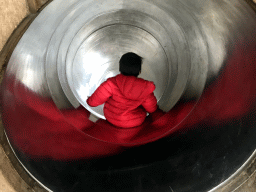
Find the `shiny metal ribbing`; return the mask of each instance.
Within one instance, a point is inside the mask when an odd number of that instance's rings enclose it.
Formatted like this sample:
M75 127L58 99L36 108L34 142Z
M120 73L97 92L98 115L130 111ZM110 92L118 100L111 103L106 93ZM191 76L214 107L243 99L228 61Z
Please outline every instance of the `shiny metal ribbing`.
M153 81L156 85L155 95L158 99L159 107L166 111L170 110L181 97L192 98L198 98L205 87L206 82L217 76L220 70L224 66L237 42L238 37L251 38L255 28L255 17L250 9L240 0L232 1L228 0L216 1L209 0L205 1L174 0L164 1L134 0L130 1L96 0L72 0L64 3L60 0L55 0L36 18L22 38L11 57L6 74L15 76L16 80L22 83L29 89L43 97L52 98L59 109L75 107L82 105L97 116L104 118L101 106L92 109L86 104L86 100L104 80L119 73L118 62L122 54L132 51L144 57L141 77Z

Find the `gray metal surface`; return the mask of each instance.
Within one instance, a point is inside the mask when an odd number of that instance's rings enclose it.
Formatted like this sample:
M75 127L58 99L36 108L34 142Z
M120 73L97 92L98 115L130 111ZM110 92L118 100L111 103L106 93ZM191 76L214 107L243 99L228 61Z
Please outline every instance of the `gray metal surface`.
M55 0L45 9L39 15L31 25L18 44L11 57L6 72L6 76L14 76L16 81L22 83L27 88L35 93L43 99L52 99L59 109L77 108L82 105L93 114L104 119L102 107L90 108L85 101L104 80L119 73L118 68L118 61L122 54L132 51L144 57L141 77L153 81L156 85L155 94L158 100L158 105L165 111L169 111L181 99L199 99L201 94L210 82L220 75L221 70L230 59L235 47L239 44L239 40L250 41L256 44L255 33L256 29L255 14L243 0L208 0L204 1L196 0L163 0L159 1L141 0L133 0L129 1L121 0L116 1L110 0L71 0L64 3L60 0Z
M242 6L244 2L240 1L214 1L192 1L148 1L103 1L70 1L64 4L60 1L55 1L41 13L25 34L14 52L7 69L7 74L14 74L18 80L35 92L43 96L52 98L60 109L74 107L82 105L97 116L103 118L102 106L91 109L86 103L86 98L92 94L99 84L107 78L118 73L118 61L121 55L130 50L141 55L144 59L141 77L155 82L159 107L166 111L170 110L181 97L182 95L187 98L199 97L205 85L206 80L218 75L220 69L228 58L228 53L232 51L234 40L241 34L245 36L250 33L244 33L246 29L252 30L254 25L252 18L248 19L252 13ZM241 28L242 19L247 21L246 27ZM17 66L17 60L23 64Z
M204 85L207 72L208 58L206 46L200 27L187 11L177 2L173 2L180 10L171 6L159 5L145 1L135 1L127 3L123 1L116 3L112 1L97 2L93 1L71 1L62 5L56 12L55 8L62 2L55 1L52 6L42 12L25 34L12 56L7 73L15 73L17 67L17 80L21 80L26 86L35 92L41 94L45 97L51 97L59 108L77 107L81 104L96 115L103 117L102 107L92 109L87 106L85 100L104 79L118 73L118 61L121 55L128 51L134 51L141 55L144 59L141 77L155 82L157 88L155 92L161 108L167 111L179 100L185 89L194 88L194 95L199 95ZM16 67L14 59L18 56L23 64ZM97 69L98 73L92 72L93 68ZM189 77L191 81L189 87L187 83ZM45 25L40 25L42 18ZM22 54L19 53L20 47L22 47ZM57 13L47 17L52 12ZM174 17L175 11L178 17ZM196 64L200 60L200 65ZM33 41L33 49L31 46Z

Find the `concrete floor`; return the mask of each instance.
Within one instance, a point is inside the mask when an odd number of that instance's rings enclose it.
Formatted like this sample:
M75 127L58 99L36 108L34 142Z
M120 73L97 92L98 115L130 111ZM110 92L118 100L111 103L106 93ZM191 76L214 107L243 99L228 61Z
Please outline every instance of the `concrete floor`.
M17 26L21 21L24 18L31 12L35 12L39 6L46 2L46 0L0 0L0 49L1 51L4 45L7 41L12 32ZM37 191L39 190L34 190L23 180L21 178L18 173L14 168L8 157L3 149L3 148L0 144L0 192L24 192ZM256 192L256 172L254 172L249 179L236 189L235 188L235 192ZM1 80L1 73L0 75L0 82ZM252 0L255 2L256 4L256 0ZM29 7L27 2L27 1L29 2ZM1 72L1 65L0 70Z
M12 32L17 26L24 17L29 13L27 4L26 0L1 0L0 7L0 50L1 50Z
M32 191L26 182L22 180L18 173L16 172L4 151L2 147L0 145L0 192L27 192Z
M29 14L28 8L26 0L1 0L0 7L0 50L1 50L8 39L12 32L17 26L25 16ZM26 191L23 189L28 189L29 187L25 182L20 179L18 182L17 178L19 178L18 173L13 169L12 165L8 159L8 158L3 149L1 145L0 147L0 192L15 192L15 184L18 183L23 187L22 191Z
M14 188L10 185L8 181L4 176L2 167L6 166L6 163L4 161L6 157L2 148L0 148L0 159L1 157L0 164L1 169L0 172L0 191L2 192L6 191L4 192L15 192Z
M256 190L256 173L254 172L253 176L252 174L249 180L242 185L236 190L234 191L237 192L255 192Z

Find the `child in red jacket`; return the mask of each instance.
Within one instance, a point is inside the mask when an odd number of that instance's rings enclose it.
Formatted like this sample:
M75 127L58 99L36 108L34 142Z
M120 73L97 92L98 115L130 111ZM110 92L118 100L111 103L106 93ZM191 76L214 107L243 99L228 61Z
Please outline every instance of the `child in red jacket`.
M157 108L157 100L153 92L155 90L155 86L153 82L149 81L143 79L138 77L141 71L142 58L134 53L129 52L122 56L119 62L119 68L120 74L114 77L108 79L100 85L94 93L87 100L88 106L95 107L105 103L104 110L104 114L107 120L114 125L120 127L126 128L135 127L141 125L144 121L146 117L147 113L153 113Z

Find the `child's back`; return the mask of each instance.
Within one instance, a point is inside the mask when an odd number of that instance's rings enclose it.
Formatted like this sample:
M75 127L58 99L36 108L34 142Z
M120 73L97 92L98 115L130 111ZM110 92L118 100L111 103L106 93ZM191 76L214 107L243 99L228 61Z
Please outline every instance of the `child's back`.
M146 117L147 112L152 113L157 109L157 101L155 97L153 92L155 89L154 83L137 77L141 70L141 66L137 67L138 60L136 60L139 57L133 53L127 53L121 58L120 63L120 70L122 74L120 74L114 77L110 78L99 86L97 90L88 98L87 102L89 106L94 107L105 103L104 110L104 114L107 120L111 123L119 127L125 127L125 128L138 126L142 124ZM131 57L135 57L135 60L131 59ZM122 58L126 59L122 62ZM133 66L134 62L136 67ZM132 65L131 67L128 65Z

